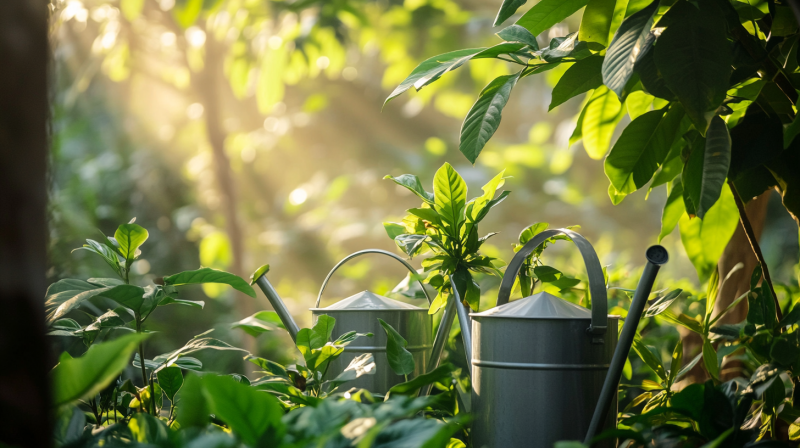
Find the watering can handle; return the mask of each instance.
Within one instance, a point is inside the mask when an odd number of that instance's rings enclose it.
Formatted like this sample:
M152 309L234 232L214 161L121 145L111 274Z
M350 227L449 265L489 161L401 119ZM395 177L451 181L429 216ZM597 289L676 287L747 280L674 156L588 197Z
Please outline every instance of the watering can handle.
M350 254L339 262L333 268L328 274L323 283L317 297L315 308L319 307L322 295L325 289L327 284L334 273L344 264L352 259L363 255L372 253L385 255L394 258L400 262L413 274L417 274L417 271L404 259L393 253L384 250L376 249L366 249ZM421 280L418 281L430 305L432 301Z
M515 281L527 257L539 246L551 237L559 235L566 235L574 242L582 256L587 270L589 287L591 297L592 313L591 322L588 332L596 335L605 334L607 327L607 292L605 286L605 279L599 259L591 244L581 235L568 229L555 229L543 231L537 234L523 246L510 262L503 277L497 301L497 306L508 303Z

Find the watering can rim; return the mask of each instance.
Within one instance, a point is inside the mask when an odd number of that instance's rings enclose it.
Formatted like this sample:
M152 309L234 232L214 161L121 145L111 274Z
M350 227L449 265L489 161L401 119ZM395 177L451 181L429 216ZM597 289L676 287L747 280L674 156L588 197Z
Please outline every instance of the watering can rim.
M321 307L317 306L308 309L312 311L329 311L333 312L340 311L369 311L373 312L390 311L427 311L427 309L419 307L415 305L400 301L368 290L364 290L331 304L326 307ZM382 301L388 301L387 305L389 306L374 308L358 308L354 307L346 308L330 308L349 300L355 301L361 298L362 294L367 293L378 298Z

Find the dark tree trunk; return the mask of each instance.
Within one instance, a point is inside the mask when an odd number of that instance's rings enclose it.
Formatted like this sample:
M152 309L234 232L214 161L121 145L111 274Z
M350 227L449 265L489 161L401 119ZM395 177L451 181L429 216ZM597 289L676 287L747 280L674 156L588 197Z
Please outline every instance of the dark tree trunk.
M0 5L0 127L0 367L0 444L27 447L49 447L52 435L49 372L52 365L49 361L45 332L43 299L46 286L45 274L47 241L46 208L47 191L46 176L48 145L47 121L49 113L47 68L49 60L48 29L48 3L42 0L1 0Z

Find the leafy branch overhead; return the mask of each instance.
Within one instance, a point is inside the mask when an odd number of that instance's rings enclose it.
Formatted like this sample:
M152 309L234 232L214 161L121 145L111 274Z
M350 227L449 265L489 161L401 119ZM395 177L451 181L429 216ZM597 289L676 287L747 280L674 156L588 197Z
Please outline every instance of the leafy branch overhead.
M500 124L503 110L514 88L530 76L561 66L567 66L552 92L551 110L584 93L589 97L578 117L570 145L582 140L587 153L596 160L605 157L604 169L609 181L609 197L615 205L634 192L666 184L669 191L660 239L672 232L677 222L681 224L681 238L702 278L707 278L712 260L691 253L715 254L723 249L728 238L700 239L693 227L703 226L703 234L729 236L738 219L732 200L738 194L747 201L772 187L781 193L784 205L796 220L800 213L800 140L795 138L800 128L795 118L800 76L798 65L798 27L789 5L760 1L747 3L734 0L629 2L620 8L620 2L597 0L541 0L524 12L515 23L496 33L503 41L491 47L455 51L425 60L391 94L387 101L413 87L418 90L476 58L500 58L513 66L512 75L499 76L484 88L462 124L459 150L473 164ZM543 46L547 30L583 8L579 32L555 38ZM501 25L527 3L519 0L504 0L494 24ZM612 146L613 132L627 110L632 119ZM416 249L419 239L403 238L407 247Z

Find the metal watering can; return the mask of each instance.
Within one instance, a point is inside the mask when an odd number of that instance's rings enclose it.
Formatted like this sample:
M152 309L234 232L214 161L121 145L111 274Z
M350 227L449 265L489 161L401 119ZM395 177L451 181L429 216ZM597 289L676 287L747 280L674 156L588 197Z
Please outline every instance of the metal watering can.
M346 262L365 254L382 254L397 260L415 275L417 271L404 259L390 252L377 249L367 249L349 255L336 264L326 277L320 289L315 306L310 309L314 324L320 315L328 315L336 319L333 339L346 332L373 333L373 338L361 338L346 347L343 354L330 364L327 375L333 378L344 370L354 358L363 353L372 353L375 360L376 370L374 375L364 375L348 383L348 385L384 395L392 386L406 381L403 376L395 374L389 366L386 354L386 335L378 320L382 319L398 331L408 342L407 350L412 353L415 361L415 371L409 375L409 379L437 367L450 325L453 319L452 312L449 319L442 318L449 325L441 325L434 342L432 334L432 321L427 309L421 308L401 302L367 291L361 292L324 308L319 307L322 295L332 275ZM299 329L281 298L263 274L256 282L271 304L294 341ZM426 290L422 288L430 305L431 299Z
M618 335L619 316L607 316L607 296L602 268L594 249L584 237L567 229L546 230L535 236L517 253L508 266L503 277L496 307L484 312L467 314L454 285L453 289L465 347L472 366L472 441L474 447L552 447L556 441L585 439L587 445L600 431L616 427L617 389L621 373L636 332L636 328L660 266L668 261L667 251L661 246L651 246L646 253L648 262L638 285L622 332ZM587 269L592 309L586 309L544 292L508 303L515 280L526 258L547 239L560 234L568 236L579 249ZM615 441L605 441L606 446L615 446Z

